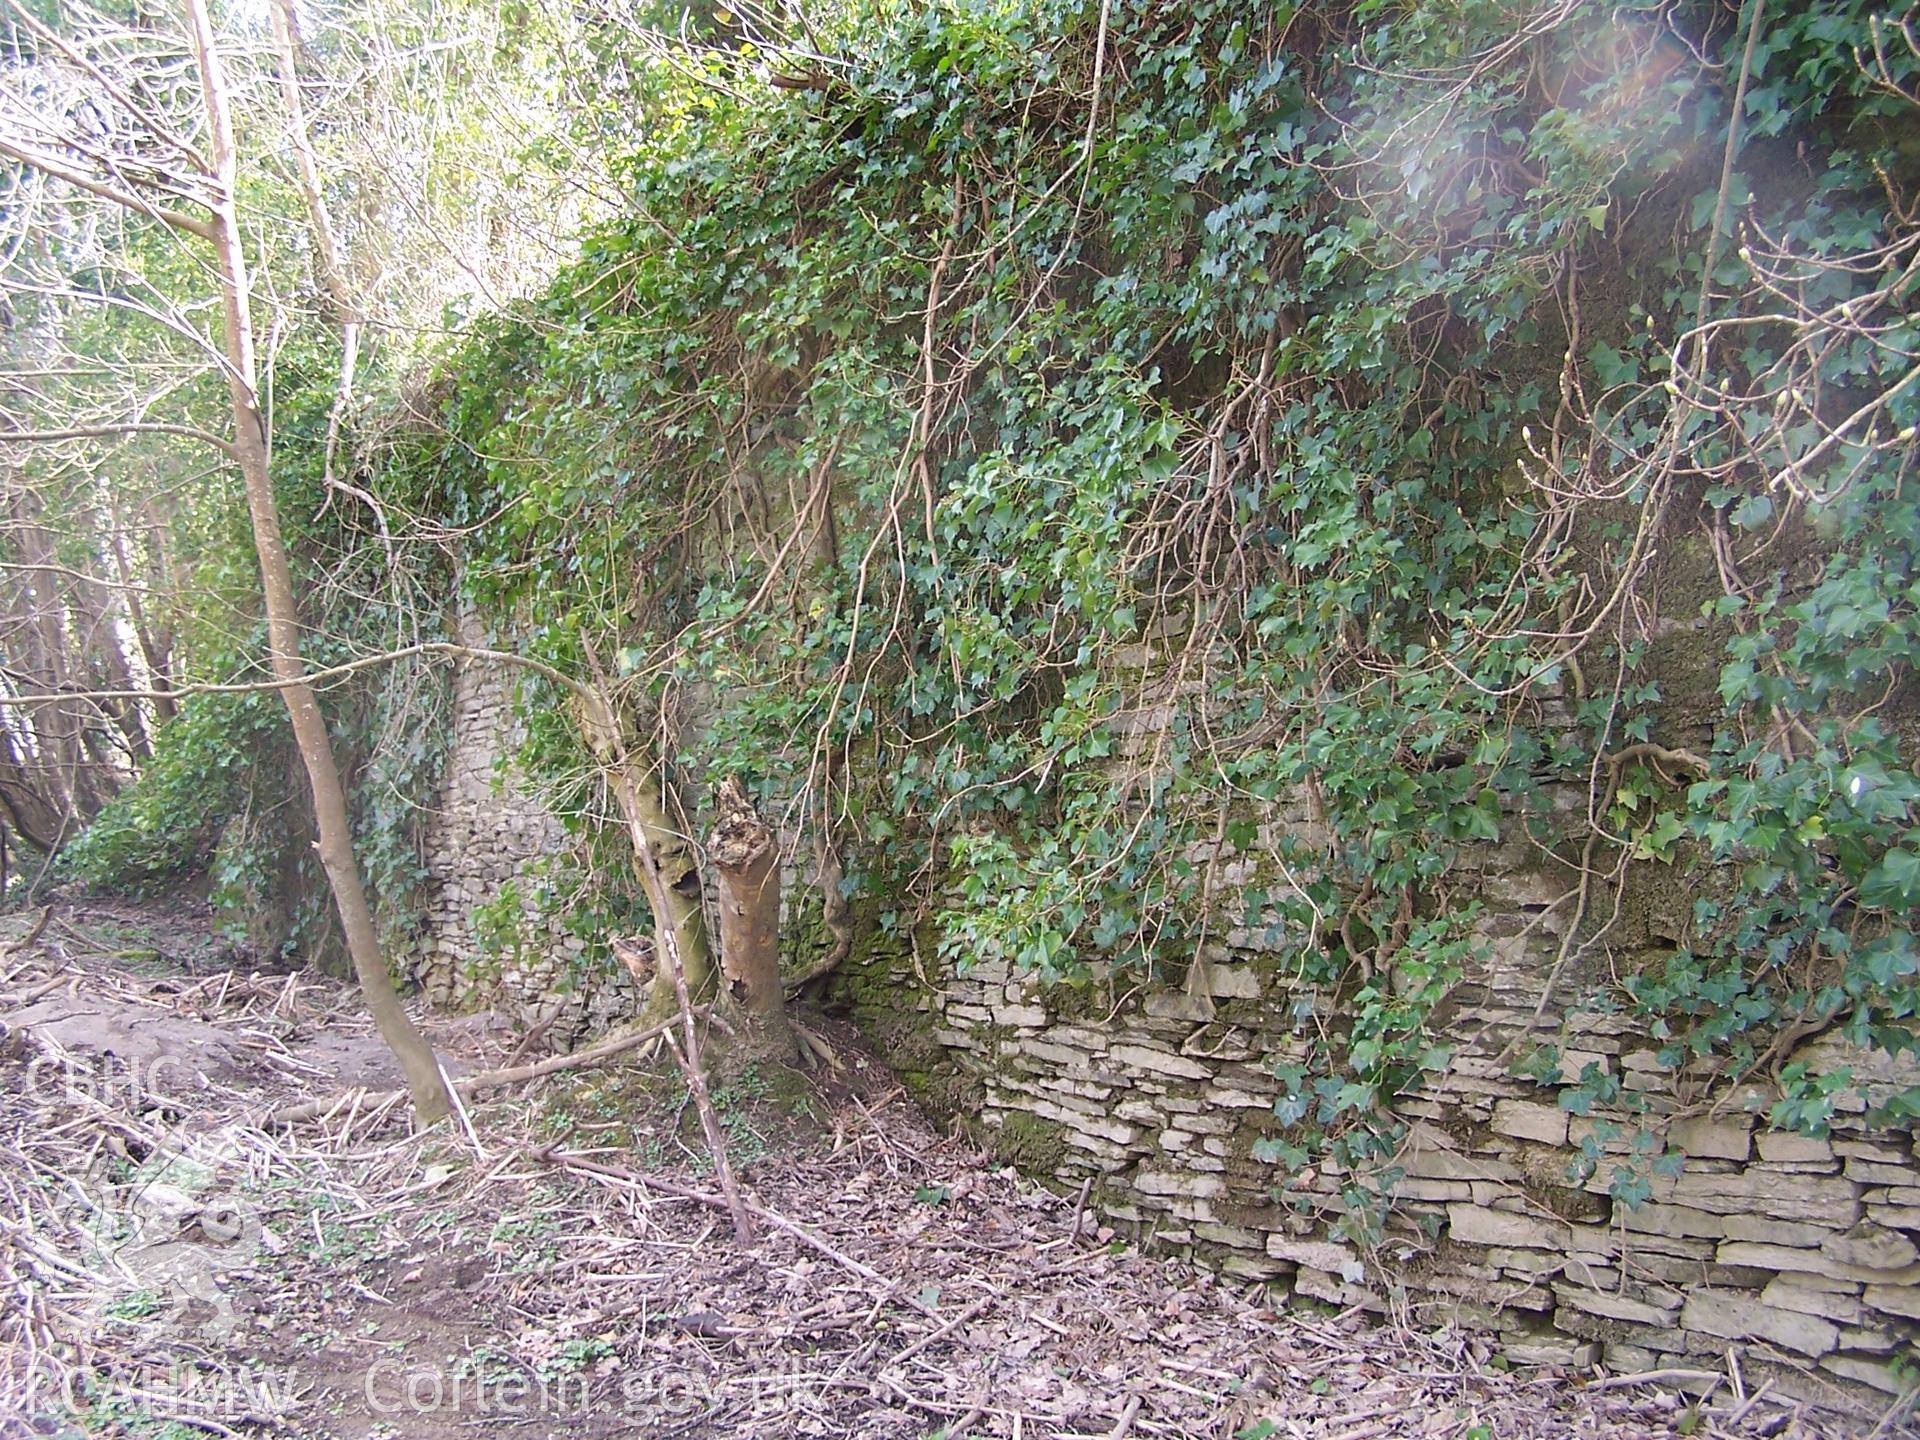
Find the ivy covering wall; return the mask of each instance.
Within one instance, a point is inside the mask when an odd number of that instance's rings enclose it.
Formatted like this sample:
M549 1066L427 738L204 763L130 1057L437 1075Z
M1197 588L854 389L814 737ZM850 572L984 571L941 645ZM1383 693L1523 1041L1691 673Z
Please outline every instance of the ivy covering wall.
M1443 1015L1480 903L1453 868L1462 846L1525 834L1566 923L1553 977L1570 1002L1632 1010L1679 1055L1782 1082L1775 1122L1819 1132L1836 1078L1783 1063L1794 1042L1828 1028L1893 1051L1915 1047L1915 576L1920 56L1898 17L1867 3L1181 5L1014 0L976 5L846 7L775 46L714 17L686 46L636 52L609 35L598 105L579 125L620 152L625 206L548 290L449 351L407 418L365 446L384 495L457 531L462 596L533 658L610 685L692 794L742 773L791 831L835 846L864 924L932 946L944 964L1004 960L1057 986L1085 985L1092 964L1174 981L1212 935L1279 916L1314 1058L1289 1084L1286 1159L1329 1149L1360 1167L1392 1143L1395 1101L1441 1060ZM528 683L533 754L589 832L599 804L568 707ZM1615 954L1608 934L1649 874L1689 893L1692 911L1658 956ZM1304 791L1318 830L1277 839L1262 807ZM1549 804L1572 781L1584 807Z

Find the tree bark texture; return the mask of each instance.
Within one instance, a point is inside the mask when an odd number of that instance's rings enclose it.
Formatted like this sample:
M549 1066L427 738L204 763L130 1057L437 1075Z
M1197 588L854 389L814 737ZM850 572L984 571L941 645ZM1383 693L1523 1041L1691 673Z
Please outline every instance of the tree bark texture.
M781 875L779 848L738 777L729 777L716 790L716 819L706 848L715 873L720 927L720 967L728 992L746 1014L756 1048L785 1060L794 1054L794 1039L786 1013L779 954Z

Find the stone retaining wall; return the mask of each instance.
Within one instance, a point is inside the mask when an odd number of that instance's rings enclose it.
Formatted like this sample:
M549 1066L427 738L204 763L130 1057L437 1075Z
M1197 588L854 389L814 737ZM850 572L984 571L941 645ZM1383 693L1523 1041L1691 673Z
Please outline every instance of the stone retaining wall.
M1440 1036L1454 1045L1446 1070L1396 1108L1411 1123L1384 1235L1367 1247L1339 1238L1351 1176L1322 1160L1294 1175L1253 1155L1258 1141L1279 1138L1277 1067L1306 1059L1277 914L1265 931L1233 931L1178 983L1140 989L1122 974L1100 974L1093 991L1046 990L993 964L935 974L883 946L864 945L842 971L857 1017L930 1107L964 1118L1008 1157L1071 1188L1089 1182L1097 1209L1137 1238L1316 1302L1486 1330L1513 1362L1719 1370L1733 1349L1749 1381L1815 1400L1900 1393L1920 1375L1920 1176L1907 1131L1868 1128L1868 1108L1920 1078L1915 1068L1815 1039L1795 1057L1855 1071L1828 1139L1769 1131L1762 1117L1773 1096L1760 1084L1709 1107L1702 1070L1669 1068L1625 1017L1565 1009L1599 977L1569 972L1545 1005L1540 989L1561 968L1564 882L1514 822L1515 840L1466 853L1450 879L1485 902L1476 966L1454 991ZM454 755L427 846L431 899L418 978L437 1000L497 1006L525 1026L551 1019L549 1043L567 1045L630 1014L635 997L618 965L585 966L583 943L555 926L525 922L505 950L480 933L474 915L512 884L530 896L565 833L501 764L517 745L509 674L469 666L456 680ZM1607 940L1612 965L1649 964L1684 936L1693 895L1671 868L1635 863ZM1570 1113L1571 1083L1537 1084L1515 1068L1540 1044L1555 1047L1561 1076L1608 1075L1638 1104ZM1311 838L1311 809L1303 796L1272 811L1268 829ZM1685 1160L1677 1176L1651 1163L1668 1145ZM1647 1194L1638 1206L1616 1197L1622 1182Z
M1427 1090L1397 1107L1411 1123L1384 1237L1366 1248L1337 1238L1350 1176L1323 1160L1294 1175L1253 1156L1256 1141L1278 1136L1276 1067L1304 1059L1307 1041L1290 1023L1293 994L1267 938L1239 932L1180 986L1126 994L1123 975L1101 975L1092 1007L1083 993L1045 990L993 963L921 981L912 963L871 948L855 961L847 985L864 1022L933 1104L963 1114L999 1152L1072 1188L1090 1181L1097 1209L1139 1239L1312 1300L1489 1331L1512 1362L1720 1370L1733 1348L1749 1378L1816 1401L1909 1389L1920 1357L1920 1180L1907 1133L1867 1130L1866 1110L1917 1078L1913 1067L1816 1041L1797 1058L1854 1066L1855 1086L1841 1097L1831 1139L1769 1131L1766 1088L1754 1085L1715 1111L1696 1100L1701 1074L1667 1069L1624 1017L1596 1012L1567 1016L1543 1037L1559 1046L1563 1075L1609 1073L1645 1105L1573 1115L1558 1102L1567 1087L1521 1079L1502 1056L1514 1034L1533 1033L1542 978L1552 970L1558 941L1536 913L1518 906L1483 922L1484 962L1455 992L1463 1002L1444 1028L1459 1048ZM1524 874L1487 875L1488 895L1525 891ZM1637 1207L1611 1194L1618 1181L1644 1181L1650 1192ZM1686 1157L1677 1176L1650 1164L1665 1143Z

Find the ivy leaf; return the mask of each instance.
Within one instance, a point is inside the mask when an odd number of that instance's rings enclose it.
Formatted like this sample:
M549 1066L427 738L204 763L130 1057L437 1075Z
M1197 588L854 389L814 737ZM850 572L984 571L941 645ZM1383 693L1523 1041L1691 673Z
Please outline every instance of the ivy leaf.
M1860 882L1860 899L1865 904L1898 910L1909 909L1920 905L1920 855L1911 851L1896 849L1886 853L1879 862Z
M1608 388L1636 383L1639 377L1639 368L1637 362L1602 341L1589 348L1588 357L1600 382Z

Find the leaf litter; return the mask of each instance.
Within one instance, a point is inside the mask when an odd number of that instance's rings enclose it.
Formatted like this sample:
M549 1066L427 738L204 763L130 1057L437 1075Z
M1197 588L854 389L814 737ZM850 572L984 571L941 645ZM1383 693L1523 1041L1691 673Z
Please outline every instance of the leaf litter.
M1896 1433L1897 1416L1822 1411L1742 1387L1736 1365L1701 1398L1659 1384L1500 1368L1483 1336L1287 1306L1265 1291L1126 1244L1083 1205L996 1164L965 1137L940 1133L848 1026L812 1020L845 1063L783 1099L752 1073L720 1085L733 1159L758 1221L752 1247L736 1244L668 1062L636 1057L468 1101L466 1123L413 1135L397 1102L361 1100L393 1077L350 988L316 974L238 974L183 938L173 953L129 964L119 937L128 913L88 911L0 955L0 1287L0 1435L329 1437L576 1436L1074 1440L1448 1437L1834 1436ZM501 1063L516 1039L488 1017L421 1017L453 1073ZM271 1110L355 1086L317 1125L275 1127ZM195 929L175 916L161 927L171 940Z

